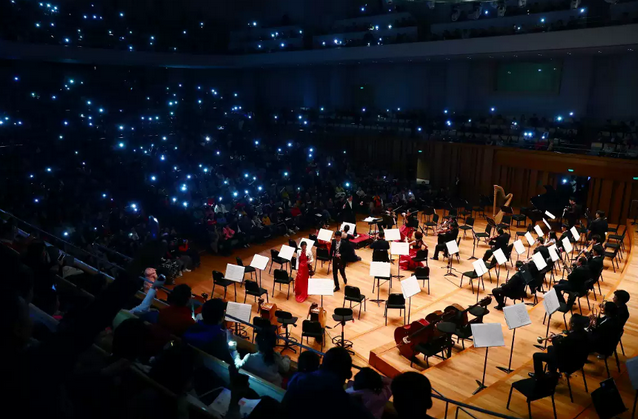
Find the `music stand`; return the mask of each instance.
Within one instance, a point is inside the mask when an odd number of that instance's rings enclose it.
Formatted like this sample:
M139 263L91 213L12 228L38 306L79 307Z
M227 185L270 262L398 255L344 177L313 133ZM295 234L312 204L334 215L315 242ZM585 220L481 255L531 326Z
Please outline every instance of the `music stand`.
M482 281L484 289L483 275L488 272L488 270L483 259L478 259L472 263L473 267L474 270L477 276L477 304L478 304L480 292L480 287Z
M473 246L472 254L470 258L467 259L470 260L474 260L478 259L475 257L475 251L477 240L476 235L473 228L472 228Z
M235 335L247 338L248 336L245 330L240 327L240 320L246 323L250 323L250 319L252 308L252 304L247 304L232 302L228 302L227 304L225 321L234 322L235 324Z
M523 243L522 240L519 239L514 242L514 248L517 254L517 261L520 260L520 254L524 253L525 252L525 248Z
M529 325L531 321L525 304L516 304L516 305L504 307L504 314L509 330L512 330L512 339L509 360L507 368L499 366L496 368L508 374L514 371L511 367L513 351L515 339L515 333L517 328Z
M385 300L380 299L380 288L382 280L391 281L391 263L385 262L376 262L372 261L370 265L369 275L373 277L373 281L378 279L377 290L377 300L369 300L372 302L377 302L379 307L381 302L385 302Z
M631 383L632 387L636 393L634 399L633 407L632 412L632 416L631 414L632 419L635 417L637 403L638 401L638 357L634 357L626 361L626 366Z
M262 287L262 271L265 270L268 264L269 260L269 258L258 254L255 254L250 264L251 267L255 268L255 270L259 272L259 286Z
M480 386L472 393L474 395L486 388L485 384L485 379L489 348L492 347L498 347L505 346L501 323L481 323L479 324L471 324L471 330L475 348L486 348L483 375L481 381L476 380L476 383Z
M526 232L524 236L526 239L528 243L527 257L529 257L529 252L531 248L535 243L536 241L533 237L529 231L527 232Z
M411 298L415 295L421 292L421 289L415 276L412 276L400 282L403 295L406 300L407 298L409 302L408 315L408 324L410 324L411 306Z
M543 301L543 305L545 309L548 319L547 323L545 340L543 346L539 345L533 345L541 350L545 350L547 347L547 338L549 335L549 330L551 322L551 318L554 312L555 312L559 309L560 305L556 292L554 287L545 294Z
M321 300L321 306L323 309L323 299L324 295L329 296L334 296L334 284L333 280L329 279L313 278L309 278L308 283L308 295L319 295Z
M452 265L453 255L459 253L459 249L457 244L455 240L451 240L453 241L446 242L445 244L448 251L448 255L447 272L444 276L452 276L457 277L457 275L451 272L453 271Z
M409 256L409 244L405 242L390 242L390 251L391 255L395 255L399 256L399 263L397 263L397 273L396 278L401 278L404 276L400 275L400 256Z
M376 236L378 233L378 224L379 218L372 217L368 217L363 220L363 221L368 223L369 227L369 230L368 235L371 236ZM372 232L372 228L373 224L375 228Z
M497 270L497 287L499 282L500 276L500 268L502 265L506 265L507 261L507 258L504 253L502 249L496 249L493 253L493 255L496 260L498 269ZM508 279L509 277L509 269L508 271ZM507 265L506 268L507 270Z

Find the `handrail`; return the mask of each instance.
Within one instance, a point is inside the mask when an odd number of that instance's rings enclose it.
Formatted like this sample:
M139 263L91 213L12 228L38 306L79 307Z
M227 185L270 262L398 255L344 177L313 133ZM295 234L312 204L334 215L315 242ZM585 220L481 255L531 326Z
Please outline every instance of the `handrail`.
M512 416L502 414L444 397L440 392L432 387L432 398L446 402L445 413L445 418L447 418L449 404L457 405L455 419L457 419L459 409L462 410L470 416L476 419L477 418L466 410L470 410L489 415L504 419L519 419ZM28 223L1 209L0 213L5 214L35 229L40 232L78 249L84 253L93 256L92 254L69 243L49 233L31 225ZM305 349L313 352L323 357L325 353L305 345L301 342L293 341L282 335L277 338L286 341L290 345ZM233 322L245 325L257 330L261 328L227 313L225 317L232 319ZM120 270L125 271L121 266L108 262L114 267ZM170 294L171 290L162 287L163 290ZM354 368L359 369L363 368L353 364ZM144 278L145 282L151 282ZM98 273L100 273L98 268Z

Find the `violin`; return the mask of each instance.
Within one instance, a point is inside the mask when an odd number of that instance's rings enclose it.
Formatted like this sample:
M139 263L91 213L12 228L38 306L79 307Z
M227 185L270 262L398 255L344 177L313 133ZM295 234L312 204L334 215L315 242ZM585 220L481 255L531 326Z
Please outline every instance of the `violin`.
M322 329L326 327L326 323L327 313L325 309L321 307L316 303L312 303L307 316L311 321L318 321L321 325Z

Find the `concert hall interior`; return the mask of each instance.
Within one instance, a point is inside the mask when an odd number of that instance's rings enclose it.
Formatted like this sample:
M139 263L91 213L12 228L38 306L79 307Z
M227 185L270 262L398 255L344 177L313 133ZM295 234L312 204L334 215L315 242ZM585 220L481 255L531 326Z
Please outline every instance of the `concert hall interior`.
M638 274L638 126L638 0L498 0L494 1L338 0L135 1L98 0L94 2L3 0L0 6L0 216L0 348L4 403L25 417L264 418L426 419L431 418L634 418L638 399Z

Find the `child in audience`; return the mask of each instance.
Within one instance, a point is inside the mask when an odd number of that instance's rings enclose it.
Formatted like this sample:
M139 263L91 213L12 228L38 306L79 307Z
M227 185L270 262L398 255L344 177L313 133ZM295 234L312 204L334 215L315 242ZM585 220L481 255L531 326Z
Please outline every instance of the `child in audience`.
M349 382L346 392L356 397L359 397L364 405L376 419L381 419L386 404L392 395L391 387L391 378L383 377L371 368L363 368L355 375L354 380Z

